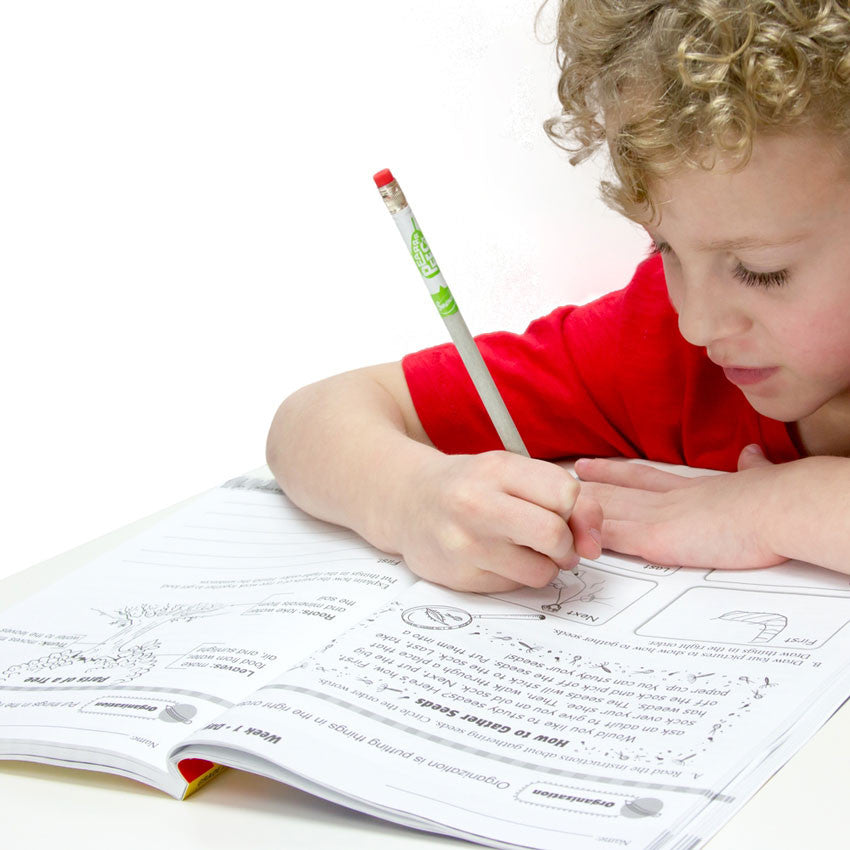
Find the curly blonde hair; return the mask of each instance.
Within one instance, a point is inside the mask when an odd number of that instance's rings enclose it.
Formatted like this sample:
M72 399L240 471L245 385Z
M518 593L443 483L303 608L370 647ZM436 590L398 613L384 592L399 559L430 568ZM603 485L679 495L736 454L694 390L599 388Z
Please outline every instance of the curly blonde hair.
M561 74L557 90L563 113L545 122L544 129L552 140L572 153L571 163L579 163L607 141L617 182L602 181L602 196L608 204L631 219L645 223L657 213L649 189L650 182L683 166L711 168L718 154L729 155L737 168L750 158L755 134L812 126L837 137L850 134L850 12L847 1L829 0L560 0L557 30L557 53Z

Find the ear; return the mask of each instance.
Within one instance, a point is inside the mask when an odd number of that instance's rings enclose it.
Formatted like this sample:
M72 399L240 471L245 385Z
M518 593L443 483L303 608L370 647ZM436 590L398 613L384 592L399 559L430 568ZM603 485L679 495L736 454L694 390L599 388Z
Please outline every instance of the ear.
M765 456L760 446L756 444L750 444L743 449L739 456L737 465L738 471L773 465Z

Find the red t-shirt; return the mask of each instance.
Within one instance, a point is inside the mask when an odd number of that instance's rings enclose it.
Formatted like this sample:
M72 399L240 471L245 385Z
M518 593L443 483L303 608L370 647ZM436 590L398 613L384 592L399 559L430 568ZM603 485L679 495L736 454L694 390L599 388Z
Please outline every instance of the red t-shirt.
M522 335L499 331L477 337L479 347L531 456L550 459L577 455L639 457L697 467L734 471L741 448L750 443L759 443L773 462L784 462L804 456L796 436L796 426L764 417L751 408L744 395L707 357L705 349L685 342L678 329L677 318L668 298L661 259L654 255L639 265L629 286L583 306L564 306L533 322ZM445 453L473 453L503 448L453 344L445 344L406 356L401 363L421 422L434 444Z

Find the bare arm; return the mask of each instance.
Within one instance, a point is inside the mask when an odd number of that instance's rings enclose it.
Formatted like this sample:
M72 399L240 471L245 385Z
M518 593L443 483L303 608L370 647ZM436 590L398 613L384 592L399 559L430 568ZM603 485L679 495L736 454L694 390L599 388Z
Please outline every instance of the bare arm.
M764 534L774 550L787 557L811 562L845 574L850 574L850 458L822 456L808 458L779 466L779 480L766 514Z
M579 556L598 557L601 511L596 503L576 503L579 486L567 472L551 463L501 451L470 455L445 455L432 446L416 413L400 363L390 363L338 375L303 388L284 401L274 418L268 439L267 460L280 485L295 503L317 517L350 527L381 550L402 554L408 566L418 575L459 590L494 592L524 585L543 586L562 568L573 568Z
M378 510L379 505L397 503L407 483L406 470L413 475L418 465L437 453L424 430L412 402L399 361L343 373L300 389L281 404L271 425L266 448L267 462L280 486L294 502L312 515L354 529L373 544L386 551L400 551L386 511Z
M639 555L657 564L678 564L725 569L765 567L794 558L850 575L850 458L828 456L811 457L774 465L760 453L743 450L739 462L739 471L728 475L687 478L641 465L599 459L578 461L576 465L586 491L599 500L604 509L603 544L621 552Z

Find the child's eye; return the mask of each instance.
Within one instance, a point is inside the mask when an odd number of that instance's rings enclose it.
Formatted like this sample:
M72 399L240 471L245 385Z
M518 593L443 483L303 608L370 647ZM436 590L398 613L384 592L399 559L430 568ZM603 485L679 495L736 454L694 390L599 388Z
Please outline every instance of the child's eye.
M733 275L747 286L769 288L779 287L787 283L790 273L785 269L763 273L755 272L745 267L742 263L738 262ZM672 249L669 244L661 240L652 240L649 251L647 256L672 254Z
M745 267L739 262L734 271L735 277L742 281L746 286L757 286L767 288L779 287L787 283L788 277L788 271L784 269L772 272L762 273L753 272Z

